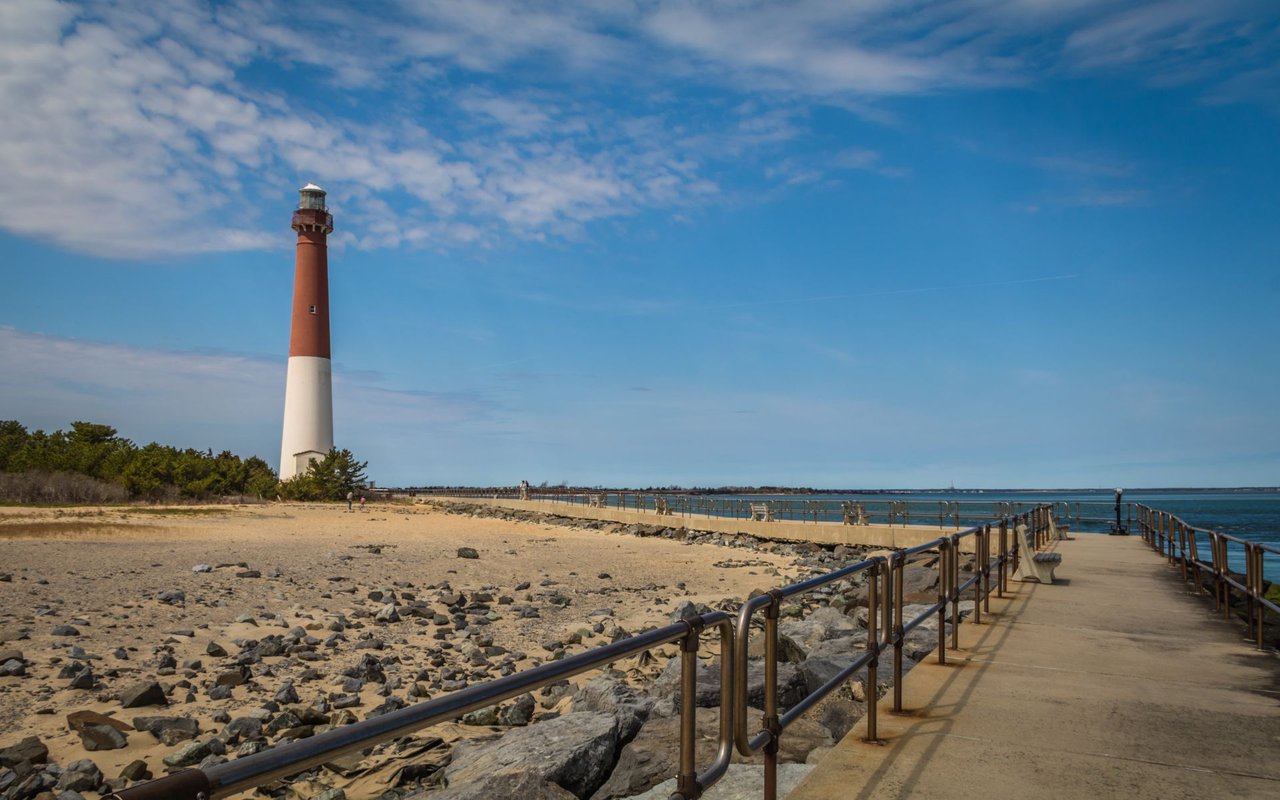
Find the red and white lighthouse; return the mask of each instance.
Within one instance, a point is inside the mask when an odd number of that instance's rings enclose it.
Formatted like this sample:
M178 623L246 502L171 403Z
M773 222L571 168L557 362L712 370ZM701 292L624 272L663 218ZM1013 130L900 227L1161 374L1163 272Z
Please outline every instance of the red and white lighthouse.
M326 207L326 193L321 187L309 183L300 189L300 201L292 219L292 227L297 233L297 241L290 344L286 386L279 478L286 480L306 471L311 461L323 458L333 446L332 391L327 262L327 235L333 231L333 220Z

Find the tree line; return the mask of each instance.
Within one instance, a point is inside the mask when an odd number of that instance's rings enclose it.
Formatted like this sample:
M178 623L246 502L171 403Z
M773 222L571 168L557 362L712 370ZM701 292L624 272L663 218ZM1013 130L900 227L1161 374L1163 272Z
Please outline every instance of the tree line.
M309 471L283 483L265 461L256 456L243 458L225 450L215 455L212 450L183 449L156 443L138 446L109 425L80 421L73 422L69 431L29 431L17 420L0 420L0 500L15 502L91 502L209 500L231 497L246 497L266 499L338 500L365 487L367 462L358 462L349 450L332 449L325 458L312 463Z

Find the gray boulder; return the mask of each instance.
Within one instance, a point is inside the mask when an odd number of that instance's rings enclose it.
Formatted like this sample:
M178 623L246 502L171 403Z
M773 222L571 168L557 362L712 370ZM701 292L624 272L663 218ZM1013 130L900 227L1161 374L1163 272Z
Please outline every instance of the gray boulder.
M624 743L632 739L647 719L653 706L653 700L638 693L616 676L605 674L594 678L575 693L572 700L572 710L576 712L588 711L610 714L618 718L620 741Z
M575 795L556 784L548 781L531 772L508 772L482 777L472 782L452 784L443 790L411 795L405 800L494 800L498 798L519 798L523 800L575 800Z
M92 760L82 759L73 762L65 766L57 784L58 790L69 790L79 792L92 790L101 785L103 778L102 772Z
M650 693L655 699L654 713L670 716L679 712L681 697L680 658L673 658L651 686ZM700 707L715 707L720 705L721 672L720 663L708 664L699 661L696 673L695 704ZM779 706L783 711L803 699L805 692L805 680L795 663L779 663L777 669ZM763 706L765 689L765 673L763 658L748 659L747 672L747 687L748 703L753 706Z
M164 706L168 704L167 698L163 689L158 682L152 680L134 684L121 691L119 698L123 708L131 708L149 706Z
M82 744L86 750L92 751L122 749L127 746L128 742L126 734L110 725L90 724L82 727L79 732Z
M785 655L787 651L799 654L799 658L792 658L787 660L801 661L808 656L810 650L826 641L861 635L865 641L865 633L855 620L835 609L828 607L821 607L816 609L805 619L782 621L778 627L780 650Z
M34 764L42 764L48 762L48 749L37 736L28 736L17 744L0 749L0 767L6 767L11 768L24 761Z
M615 763L618 746L619 722L613 715L591 712L580 712L541 722L532 726L513 728L496 740L460 743L455 750L452 761L445 771L446 784L454 788L491 780L502 775L527 774L558 785L577 798L588 798L607 778ZM490 794L491 797L512 795Z
M607 782L592 796L591 800L614 800L633 797L677 775L679 767L680 726L678 717L653 718L645 724L635 739L622 749L616 766ZM810 715L806 715L792 723L780 740L779 763L798 763L804 761L813 749L831 745L834 740L828 731ZM717 750L720 719L719 709L704 709L697 713L695 743L695 762L702 768L711 763ZM748 729L753 732L758 729L762 712L751 708L748 713Z
M133 727L139 730L149 732L162 743L168 746L172 746L180 742L192 739L200 733L199 721L186 717L146 716L134 717Z

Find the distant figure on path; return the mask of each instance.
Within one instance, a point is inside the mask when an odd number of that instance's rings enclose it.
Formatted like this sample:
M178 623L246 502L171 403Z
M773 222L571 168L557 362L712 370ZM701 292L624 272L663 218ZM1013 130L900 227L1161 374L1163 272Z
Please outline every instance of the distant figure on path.
M352 506L354 497L354 493L351 491L349 491L346 496L348 507L348 512L353 514L353 508Z
M366 499L364 495L361 495L360 499L361 511L365 510L365 505Z
M530 485L527 480L522 480L520 486L520 500L529 500L529 491Z

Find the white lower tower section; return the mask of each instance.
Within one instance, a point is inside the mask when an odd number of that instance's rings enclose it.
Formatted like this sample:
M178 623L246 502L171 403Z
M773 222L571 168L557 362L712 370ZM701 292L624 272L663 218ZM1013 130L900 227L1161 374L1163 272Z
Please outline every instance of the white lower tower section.
M324 457L333 446L333 431L331 359L309 356L291 356L288 361L280 469L280 480L286 480L306 471L310 462Z

